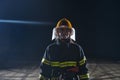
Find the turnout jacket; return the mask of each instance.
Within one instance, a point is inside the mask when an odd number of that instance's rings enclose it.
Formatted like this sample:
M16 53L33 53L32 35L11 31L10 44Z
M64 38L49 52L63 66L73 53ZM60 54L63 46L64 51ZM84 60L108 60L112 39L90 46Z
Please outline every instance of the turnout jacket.
M86 59L85 55L81 46L76 43L72 42L69 41L71 40L67 40L63 42L64 41L57 40L57 41L49 45L48 46L45 51L44 55L41 61L40 68L41 69L40 74L41 79L39 80L45 80L49 78L51 80L53 79L54 80L62 75L62 76L64 75L69 77L73 77L77 76L78 79L83 80L89 80L89 76L87 67L86 66Z

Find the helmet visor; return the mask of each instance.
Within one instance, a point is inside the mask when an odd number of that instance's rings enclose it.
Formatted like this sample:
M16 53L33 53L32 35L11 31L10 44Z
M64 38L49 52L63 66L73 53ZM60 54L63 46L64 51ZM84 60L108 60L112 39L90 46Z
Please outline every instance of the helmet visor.
M68 28L56 28L56 35L57 35L59 39L69 39L71 35L72 31L72 29Z

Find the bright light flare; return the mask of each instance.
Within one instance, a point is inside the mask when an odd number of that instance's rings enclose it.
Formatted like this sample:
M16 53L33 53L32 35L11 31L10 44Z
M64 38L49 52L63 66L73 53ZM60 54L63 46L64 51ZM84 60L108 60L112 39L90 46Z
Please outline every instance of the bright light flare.
M49 25L54 24L52 22L48 22L38 21L31 21L19 20L10 20L0 19L0 23L7 23L20 24L27 24L40 25Z

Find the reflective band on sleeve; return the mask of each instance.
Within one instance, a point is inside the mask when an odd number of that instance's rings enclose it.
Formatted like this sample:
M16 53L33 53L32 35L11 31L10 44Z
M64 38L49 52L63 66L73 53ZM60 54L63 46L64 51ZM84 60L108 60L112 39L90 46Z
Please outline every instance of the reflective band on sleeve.
M80 66L84 64L85 64L86 58L85 56L81 61L79 61Z
M43 75L39 74L39 78L41 78L41 76Z
M85 79L89 78L89 73L88 73L84 75L80 75L80 79Z
M43 75L39 74L39 79L41 80L45 80L45 77Z
M48 59L43 58L41 62L45 64L50 65L51 64L50 61L46 60Z

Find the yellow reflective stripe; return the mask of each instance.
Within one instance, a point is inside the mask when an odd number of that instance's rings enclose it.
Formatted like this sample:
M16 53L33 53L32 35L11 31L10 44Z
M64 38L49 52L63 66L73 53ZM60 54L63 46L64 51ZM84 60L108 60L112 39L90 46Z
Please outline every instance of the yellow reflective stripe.
M88 73L84 75L80 75L80 79L84 79L89 78L89 73Z
M48 59L43 58L41 62L45 64L50 65L50 61L46 60Z
M55 67L59 66L60 62L55 62L51 61L51 66L57 66Z
M67 61L63 62L51 61L46 60L48 59L43 58L41 62L45 64L50 65L56 67L62 67L75 66L77 65L77 62L73 61Z
M76 66L77 62L69 61L65 61L67 62L51 62L51 66L62 67L72 66Z
M85 64L86 58L85 56L81 61L79 61L80 66L81 65Z
M76 66L77 64L77 62L73 61L65 61L67 62L62 62L60 63L60 67L64 67L71 66Z

